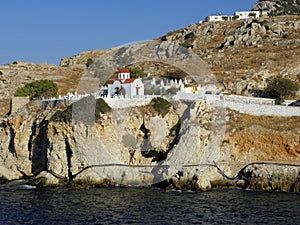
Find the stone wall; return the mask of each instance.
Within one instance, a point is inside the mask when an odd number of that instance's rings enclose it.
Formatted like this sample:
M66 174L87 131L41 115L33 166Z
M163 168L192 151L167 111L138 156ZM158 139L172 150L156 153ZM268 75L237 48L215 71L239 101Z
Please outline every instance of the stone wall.
M209 103L213 103L220 107L228 108L239 111L241 113L254 115L259 116L265 115L274 116L281 116L285 117L296 116L300 116L300 108L291 106L281 105L274 105L274 99L261 98L249 97L233 95L228 96L214 95L199 95L183 93L177 93L177 95L173 98L177 99L194 101L197 100L204 100ZM286 104L290 103L292 101L287 101Z
M143 106L149 104L154 97L157 97L155 96L144 96L146 97L136 98L106 98L104 99L111 108L118 109L130 107L134 107Z
M274 105L274 99L251 97L232 95L226 96L218 95L194 94L179 92L174 96L171 97L175 100L194 101L203 100L208 103L216 104L216 106L233 109L238 111L242 113L260 116L262 115L279 116L287 117L292 116L300 116L300 107L295 107L283 105ZM158 97L165 97L158 95L147 95L133 98L116 97L114 98L104 98L105 102L113 109L119 109L131 107L137 107L146 105L150 103L153 98ZM89 95L80 96L76 94L76 98L66 98L43 100L43 109L50 108L56 108L62 105L67 105L70 100L75 102L84 97L86 97ZM95 95L96 99L101 96ZM292 101L288 101L284 103L287 104Z
M218 104L216 105L221 105L225 108L228 108L239 111L241 113L249 114L259 116L265 115L272 116L278 116L287 117L296 116L300 116L300 108L298 107L289 106L277 105L266 105L256 104L246 103L234 102L224 101L220 101L216 103Z
M18 111L18 109L19 109L26 105L29 101L29 97L12 97L11 99L10 110L11 114L12 114Z

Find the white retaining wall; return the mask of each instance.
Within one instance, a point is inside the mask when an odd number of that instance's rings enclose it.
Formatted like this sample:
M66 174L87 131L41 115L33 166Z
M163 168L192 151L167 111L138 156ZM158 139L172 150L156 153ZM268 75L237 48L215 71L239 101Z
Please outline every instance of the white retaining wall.
M104 98L105 102L112 108L114 109L118 109L130 107L134 107L143 106L149 104L151 101L155 96L143 96L145 97L129 98Z
M300 116L300 107L287 106L271 105L256 104L248 103L231 102L227 101L216 101L216 104L225 108L228 108L239 111L241 113L249 114L259 116L263 115L288 117L295 116Z
M236 110L242 113L255 115L259 116L263 115L278 116L290 117L291 116L300 116L300 107L287 106L283 105L279 106L274 104L274 100L272 99L260 98L248 97L232 95L228 96L216 95L194 94L182 93L180 92L172 98L176 100L197 101L202 100L211 103L215 104L218 106L231 109ZM103 98L108 104L111 108L118 109L130 107L134 107L143 106L149 104L154 97L164 97L162 96L150 95L141 96L132 98L117 97L113 98ZM85 96L79 96L70 100L76 101ZM93 95L97 98L101 96ZM53 101L52 99L47 101Z

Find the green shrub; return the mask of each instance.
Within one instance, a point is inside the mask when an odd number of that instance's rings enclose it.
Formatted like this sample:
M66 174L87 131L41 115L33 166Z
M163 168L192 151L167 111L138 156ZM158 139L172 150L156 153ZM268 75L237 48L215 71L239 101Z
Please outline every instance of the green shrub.
M175 135L179 132L181 125L181 121L179 117L178 120L176 124L170 129L169 136L173 136L171 137L177 136Z
M25 97L29 96L31 101L34 98L40 98L44 97L46 98L53 97L57 96L58 90L57 84L50 80L38 80L40 81L36 81L29 83L22 87L17 89L14 95L16 97Z
M161 92L160 88L157 87L153 88L153 87L149 89L145 89L144 92L145 95L154 95L152 94L156 95L160 95L161 93Z
M189 32L191 33L186 34L184 37L185 40L190 39L195 37L195 36L194 32Z
M55 122L62 122L67 123L72 121L72 116L73 116L72 112L73 108L73 104L71 105L69 105L65 110L61 111L59 110L54 113L50 120L50 121ZM100 118L100 113L104 114L110 112L111 112L111 107L101 98L99 99L97 99L95 105L95 111L94 115L95 117L95 121L99 120ZM88 107L87 103L89 102L87 98L89 98L90 97L86 97L76 102L76 104L77 104L82 107Z
M59 110L54 113L50 119L50 121L55 122L62 122L67 123L72 121L72 105L69 105L66 110L61 111Z
M170 88L165 91L165 94L169 95L167 94L172 95L176 95L176 94L179 90L179 88L173 87Z
M103 114L110 112L111 112L112 109L111 108L102 98L96 100L95 113L95 120L97 121L100 117L100 113Z
M268 97L277 99L276 103L278 104L283 101L284 97L293 96L294 96L299 89L299 87L298 83L289 79L276 76L277 77L272 77L268 82L267 87L265 90L268 96Z
M86 66L89 67L94 63L94 60L90 58L87 60Z
M166 100L160 97L156 97L158 98L153 98L151 102L150 103L155 110L160 114L158 115L162 115L164 117L169 111L172 106L172 104Z
M178 70L177 71L171 72L165 73L167 74L162 75L162 77L172 80L178 80L180 79L185 80L183 79L187 77L187 74L185 72Z
M146 75L143 70L140 69L135 67L136 68L128 68L130 72L130 77L133 78L142 78L146 77Z
M165 35L161 37L161 41L167 41L167 36Z

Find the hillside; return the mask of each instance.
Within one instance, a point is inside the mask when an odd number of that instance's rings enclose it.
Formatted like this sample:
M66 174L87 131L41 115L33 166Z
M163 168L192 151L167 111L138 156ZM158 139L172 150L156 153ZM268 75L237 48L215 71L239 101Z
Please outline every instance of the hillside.
M300 15L300 1L298 0L261 0L255 4L253 9L256 10L265 10L269 11L269 14L272 15Z
M299 82L300 78L299 58L300 50L300 18L296 16L280 16L272 18L262 18L255 20L209 23L193 24L188 27L178 31L171 32L161 38L169 42L178 42L184 46L189 47L208 64L218 80L223 86L223 91L230 93L249 95L252 90L264 89L268 78L275 75L280 75Z
M86 70L86 64L88 59L101 55L103 51L94 50L96 51L83 52L76 56L68 58L63 58L62 61L61 66L57 66L50 64L44 63L38 64L27 62L16 61L11 63L0 66L0 116L9 112L9 104L10 98L19 87L21 87L27 83L37 80L47 79L52 80L58 84L59 92L58 94L63 95L67 94L70 90L72 92L76 91L77 86L80 79L84 74ZM76 62L76 64L71 62Z
M227 22L206 22L199 24L192 24L186 28L170 32L156 40L161 40L160 49L167 49L165 55L177 45L189 48L206 63L218 82L220 87L224 93L244 95L253 95L266 87L267 81L270 77L279 75L293 80L299 82L300 78L299 56L300 52L300 18L297 16L285 15L287 16L263 17L256 19L242 20ZM187 77L186 71L181 71L173 66L157 62L152 62L147 60L136 63L133 67L138 67L153 76L163 76L170 73L176 76ZM127 50L124 48L108 50L101 59L108 61L114 60L118 61L123 60L135 51L139 54L136 45ZM91 68L90 72L96 76L98 70L102 68L101 63L96 62ZM158 52L154 54L163 54Z
M170 32L156 40L163 42L161 45L167 48L177 45L189 48L205 62L208 66L218 82L220 87L224 93L244 95L253 95L266 87L266 82L270 77L279 75L300 82L300 69L299 65L300 57L300 17L293 15L276 16L264 17L257 19L242 20L226 22L204 22L200 24L192 24L185 28L175 31ZM14 93L17 88L25 84L34 80L45 79L49 79L57 82L59 89L59 94L65 94L69 91L76 91L81 77L86 76L88 70L87 66L92 66L88 69L94 68L92 64L96 58L101 57L112 58L117 57L115 48L108 50L96 50L84 52L74 56L62 58L60 66L45 64L39 64L20 62L18 61L13 63L0 66L0 100L1 116L9 111L9 99ZM154 76L161 76L170 73L185 77L186 73L172 66L156 62L146 61L131 66L140 68ZM261 1L254 5L254 9L264 8L266 1ZM94 71L88 71L93 72L87 76L95 77Z

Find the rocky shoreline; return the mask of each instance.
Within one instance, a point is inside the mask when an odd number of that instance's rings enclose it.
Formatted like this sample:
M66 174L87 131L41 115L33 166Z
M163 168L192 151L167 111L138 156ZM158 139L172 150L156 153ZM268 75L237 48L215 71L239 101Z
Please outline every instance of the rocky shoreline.
M95 187L110 185L134 185L147 187L152 186L170 189L205 191L217 188L228 188L237 187L256 190L299 192L300 188L299 142L299 132L296 125L300 123L299 117L286 117L254 116L243 114L227 109L223 114L215 106L203 101L187 102L180 101L170 104L165 108L157 108L153 102L146 106L118 110L112 109L99 113L94 125L86 125L80 121L74 122L67 108L61 108L57 116L57 110L50 109L43 111L39 109L38 104L32 102L22 110L8 117L1 122L0 130L1 136L0 144L1 150L0 159L1 163L0 176L6 180L29 178L31 184L44 187L48 186L69 185L79 188ZM223 117L225 123L219 123ZM59 114L63 120L57 119Z

